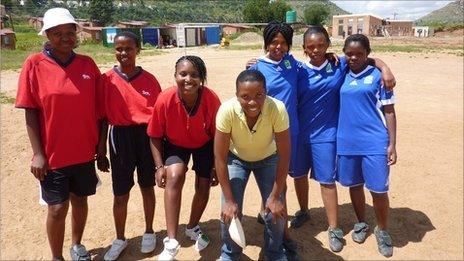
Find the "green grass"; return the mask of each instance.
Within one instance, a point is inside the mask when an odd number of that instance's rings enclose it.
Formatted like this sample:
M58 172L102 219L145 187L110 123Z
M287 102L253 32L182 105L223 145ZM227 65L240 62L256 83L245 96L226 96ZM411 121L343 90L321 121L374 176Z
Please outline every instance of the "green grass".
M372 52L379 53L388 53L392 52L407 53L429 53L444 52L450 54L454 54L458 56L462 56L464 51L463 46L453 45L438 45L440 46L418 44L414 45L415 44L409 44L404 45L398 44L372 44L371 46ZM329 51L338 53L342 53L343 44L337 43L332 45L329 49Z
M250 44L246 45L236 44L232 44L227 47L222 48L225 50L253 50L262 49L262 44Z
M15 98L9 96L4 92L0 91L0 104L13 104L15 102Z
M37 35L37 30L24 22L15 24L16 42L16 50L1 50L1 70L15 70L21 68L26 58L31 54L39 52L43 49L43 44L48 40L44 37ZM78 53L92 57L97 64L103 64L111 62L116 63L116 60L113 47L106 47L101 44L103 43L97 43L90 41L86 41L79 44L79 46L74 50ZM146 44L139 56L147 56L158 55L164 53Z
M17 33L17 50L2 50L1 55L1 70L11 70L20 69L26 58L31 54L36 53L41 51L45 38L38 36L36 32L31 33ZM106 47L99 43L86 42L81 44L75 49L76 53L84 54L92 57L97 64L103 64L116 61L113 47ZM144 48L140 54L141 57L147 56L158 55L163 52L152 47L144 46Z

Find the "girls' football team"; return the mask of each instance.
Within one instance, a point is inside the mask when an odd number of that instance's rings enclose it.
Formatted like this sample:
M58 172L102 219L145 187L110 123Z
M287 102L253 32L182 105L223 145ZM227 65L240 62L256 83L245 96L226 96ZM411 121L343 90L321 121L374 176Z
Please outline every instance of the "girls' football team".
M338 208L336 182L349 188L352 203L357 219L351 235L355 242L364 243L370 228L366 222L364 186L371 192L378 224L373 230L380 254L390 257L393 253L392 240L387 230L389 204L388 191L389 167L396 163L396 123L392 87L396 84L390 69L380 60L367 57L371 51L368 37L358 34L348 36L343 47L344 56L333 61L326 58L331 39L323 27L310 27L304 35L303 51L310 61L298 62L289 52L292 42L293 30L287 23L271 22L264 30L265 55L236 78L236 97L222 104L214 91L206 86L207 72L204 61L198 56L182 56L175 64L175 86L162 91L156 78L136 64L136 56L141 51L140 40L134 33L122 32L115 36L115 56L119 64L102 75L91 58L74 53L79 26L67 9L53 8L45 12L43 28L39 34L49 38L43 51L27 58L19 78L16 107L25 109L26 125L33 154L30 170L40 183L42 199L48 204L46 227L53 260L61 260L67 210L72 205L72 245L70 251L72 260L90 260L90 255L81 242L88 212L87 196L95 194L98 179L94 164L103 172L111 171L114 198L113 209L116 238L104 256L104 260L116 260L127 246L125 229L130 191L134 184L134 170L142 194L145 225L140 247L142 253L151 253L156 247L156 237L153 227L155 206L154 185L163 188L167 235L163 240L164 248L158 258L162 260L173 260L181 247L177 239L183 187L191 155L195 174L195 192L185 233L194 243L198 252L209 246L210 238L200 229L200 220L209 198L210 187L220 184L222 189L221 232L223 243L220 260L238 260L243 249L230 238L228 227L232 218L242 218L244 189L252 171L255 176L263 203L262 219L265 226L265 259L284 260L295 258L295 246L288 236L286 206L286 177L289 173L293 178L300 208L291 221L292 227L298 228L309 218L308 197L308 174L319 183L329 225L328 238L330 250L337 252L343 249L343 233L338 224ZM107 160L107 145L111 149Z

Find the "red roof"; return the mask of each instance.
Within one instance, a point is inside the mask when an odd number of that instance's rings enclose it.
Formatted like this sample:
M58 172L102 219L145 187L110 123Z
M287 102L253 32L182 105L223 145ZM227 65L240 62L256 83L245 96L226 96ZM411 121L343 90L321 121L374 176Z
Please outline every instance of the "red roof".
M15 34L15 32L10 29L0 29L0 35Z

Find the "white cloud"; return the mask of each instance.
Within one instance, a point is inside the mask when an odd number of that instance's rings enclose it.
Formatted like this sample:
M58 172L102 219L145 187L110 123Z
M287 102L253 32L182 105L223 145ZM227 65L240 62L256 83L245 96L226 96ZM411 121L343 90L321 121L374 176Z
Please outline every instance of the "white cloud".
M380 16L380 17L394 19L392 18L400 19L415 20L427 14L444 6L453 1L345 1L333 1L332 2L348 12L355 13L371 13Z

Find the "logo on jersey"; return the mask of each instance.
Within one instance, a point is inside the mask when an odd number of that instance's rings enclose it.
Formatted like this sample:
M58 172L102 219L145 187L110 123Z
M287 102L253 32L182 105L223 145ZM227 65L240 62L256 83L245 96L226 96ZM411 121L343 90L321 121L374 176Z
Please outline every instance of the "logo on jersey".
M146 96L150 96L150 92L143 90L141 91L142 95Z
M354 80L348 85L353 86L357 86L357 84L356 80Z
M328 73L332 73L333 71L332 67L330 63L328 63L326 67L326 72Z
M372 84L373 82L373 76L371 75L367 76L364 78L364 84Z
M284 60L285 67L288 69L291 69L291 67L292 69L291 64L289 60Z
M82 78L85 80L88 80L92 78L87 74L82 74Z

